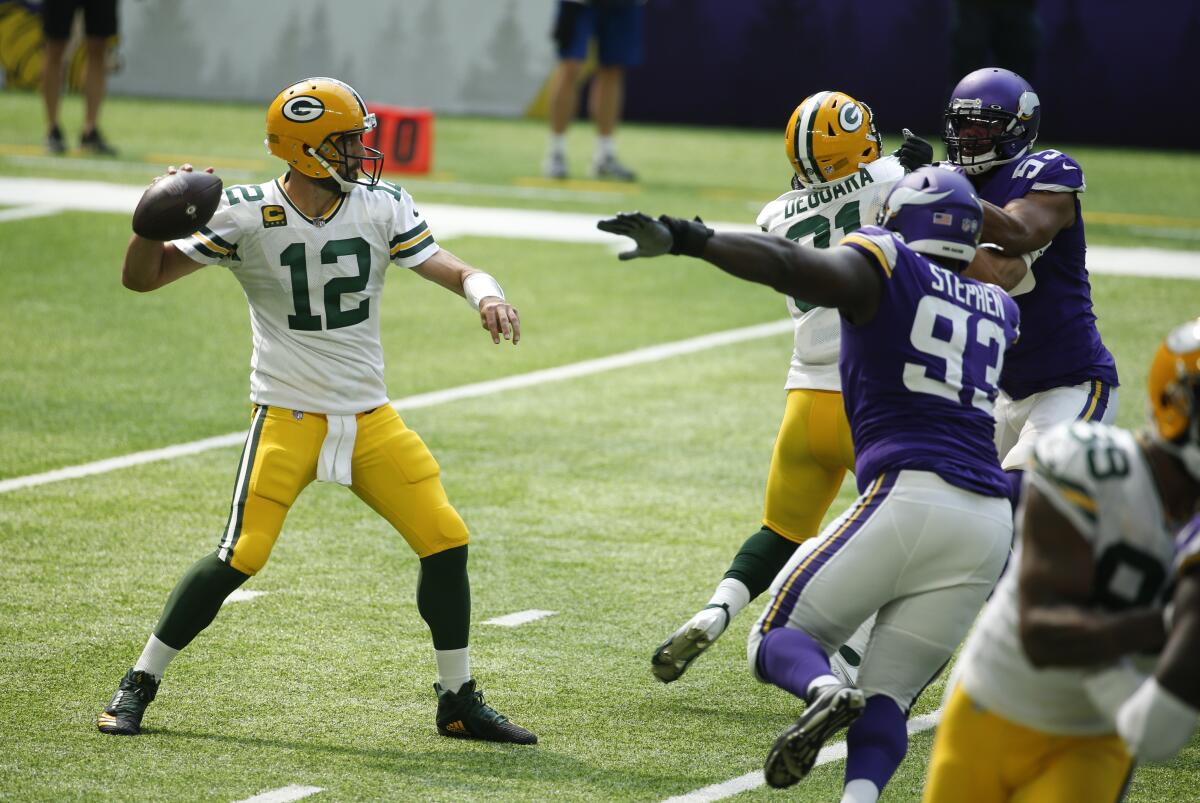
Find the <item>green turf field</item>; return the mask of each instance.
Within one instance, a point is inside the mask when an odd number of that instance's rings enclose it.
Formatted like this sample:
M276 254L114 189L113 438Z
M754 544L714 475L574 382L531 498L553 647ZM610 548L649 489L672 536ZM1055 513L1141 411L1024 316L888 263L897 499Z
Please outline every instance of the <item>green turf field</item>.
M244 587L266 595L234 604L173 663L139 738L101 737L92 721L142 646L180 572L217 543L235 474L238 447L0 494L0 645L0 676L11 743L0 758L0 800L237 800L291 784L324 788L313 800L661 800L755 771L774 737L800 710L790 696L749 679L742 638L759 607L743 612L727 636L678 683L662 687L649 674L649 654L665 635L704 602L742 539L757 529L768 459L782 407L791 335L781 334L649 363L402 413L439 458L448 492L472 529L473 665L489 700L542 738L533 749L457 742L434 732L433 658L414 600L417 561L387 525L343 488L314 484L296 503L267 569ZM247 422L249 327L241 290L222 268L210 269L148 296L130 293L118 282L129 219L120 215L72 213L0 224L0 480L237 431ZM548 368L785 317L781 298L685 259L621 263L603 246L461 237L444 243L465 259L495 273L523 315L522 345L494 347L462 300L397 270L388 285L383 327L393 398ZM536 178L544 132L534 121L439 119L435 177L403 183L421 200L598 212L634 207L747 221L787 178L779 138L771 133L629 127L620 143L645 180L634 188L580 182L557 188ZM266 179L278 168L261 154L260 111L251 108L114 99L106 109L107 132L124 153L117 163L41 157L36 98L0 93L0 174L142 183L158 171L144 161L187 154L228 168L230 180ZM1200 156L1071 148L1089 173L1088 208L1141 221L1090 225L1095 243L1198 248ZM1117 357L1124 385L1119 422L1134 427L1143 419L1144 363L1166 327L1200 313L1200 282L1096 276L1093 289L1103 334ZM1200 777L1200 741L1169 765L1138 770L1130 801L1194 800ZM932 735L919 734L884 800L917 801ZM806 801L837 799L842 764L821 766L788 797ZM481 624L492 617L533 608L556 611L553 616L512 629ZM590 133L578 126L572 164L583 172ZM938 708L941 688L928 690L915 714ZM1168 234L1140 236L1146 217ZM759 787L738 800L781 796ZM854 496L847 485L833 512Z

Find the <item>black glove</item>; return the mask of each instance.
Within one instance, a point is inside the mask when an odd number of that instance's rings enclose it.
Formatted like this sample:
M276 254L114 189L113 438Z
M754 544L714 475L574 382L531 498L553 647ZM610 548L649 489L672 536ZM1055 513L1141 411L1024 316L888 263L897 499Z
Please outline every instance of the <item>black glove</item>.
M653 257L668 253L677 255L700 256L708 240L714 232L703 224L698 217L692 222L663 215L656 220L640 212L619 214L615 217L599 221L596 226L602 231L630 237L635 242L635 248L618 254L620 259L627 260L639 257Z
M924 166L931 164L933 157L933 148L930 143L914 135L908 128L903 129L904 142L892 155L897 157L906 171L910 172Z

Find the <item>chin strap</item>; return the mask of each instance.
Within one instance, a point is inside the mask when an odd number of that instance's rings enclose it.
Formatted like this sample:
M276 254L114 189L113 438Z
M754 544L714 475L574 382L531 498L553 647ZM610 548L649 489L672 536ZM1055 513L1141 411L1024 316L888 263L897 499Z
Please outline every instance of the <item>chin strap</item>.
M357 184L343 178L333 166L316 151L306 145L304 147L306 153L316 159L321 166L325 169L342 190L344 192L350 192Z

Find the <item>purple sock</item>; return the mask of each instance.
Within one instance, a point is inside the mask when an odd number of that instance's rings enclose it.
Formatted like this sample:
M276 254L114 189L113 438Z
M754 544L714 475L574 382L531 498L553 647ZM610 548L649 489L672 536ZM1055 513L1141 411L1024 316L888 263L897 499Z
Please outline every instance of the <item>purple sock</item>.
M760 676L777 686L802 699L808 700L808 685L818 676L831 674L828 656L814 639L802 631L786 628L778 628L770 631L764 636L758 650L757 661Z
M1022 483L1024 471L1019 469L1010 469L1005 472L1008 479L1010 488L1009 497L1015 515L1016 510L1021 499Z
M892 776L906 754L908 743L905 716L892 698L882 695L874 695L867 699L864 712L847 730L847 758L845 770L845 783L859 779L869 780L881 791Z

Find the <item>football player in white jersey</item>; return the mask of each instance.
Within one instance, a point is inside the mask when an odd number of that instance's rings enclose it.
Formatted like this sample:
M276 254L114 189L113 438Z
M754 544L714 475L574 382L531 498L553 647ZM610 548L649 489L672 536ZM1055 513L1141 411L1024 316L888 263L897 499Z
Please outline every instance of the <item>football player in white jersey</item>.
M1176 536L1174 569L1176 585L1171 608L1169 637L1153 676L1144 680L1117 713L1118 731L1132 754L1139 760L1158 761L1169 759L1187 743L1195 730L1200 712L1200 515L1195 516ZM1196 487L1200 482L1200 318L1176 330L1160 348L1150 372L1152 413L1159 434L1187 468L1192 480L1193 494L1200 496Z
M854 470L854 450L843 404L838 369L840 336L838 311L787 298L785 303L795 323L793 356L786 383L787 403L771 460L761 529L744 542L706 606L671 634L652 655L652 673L665 684L680 678L690 664L720 637L733 617L765 590L802 542L815 536L848 471ZM890 190L905 172L930 162L933 147L905 130L906 142L892 155L881 158L882 141L869 106L841 92L821 91L807 97L792 113L785 131L785 150L793 170L792 189L764 207L756 222L765 231L804 245L826 248L863 225L872 225ZM869 623L833 658L835 667L852 676L869 634Z
M436 729L445 736L531 744L537 737L485 704L472 676L468 654L470 594L467 570L468 529L446 497L436 460L416 433L408 429L388 400L379 330L384 273L394 263L467 298L495 342L520 340L520 318L494 278L467 265L437 244L406 190L379 180L383 155L364 146L362 138L376 123L359 94L341 81L313 77L287 87L272 101L267 114L267 149L288 164L287 173L272 182L228 188L212 220L193 235L167 244L133 236L126 255L122 282L134 291L152 291L213 263L227 267L242 286L249 304L253 343L251 366L252 421L239 464L230 512L216 550L198 561L177 584L149 641L97 722L102 733L137 735L145 709L154 698L167 665L214 618L227 596L263 567L298 494L315 479L345 485L392 525L420 558L417 608L430 628L438 668Z
M932 754L924 800L928 803L948 801L1116 801L1122 796L1134 763L1116 731L1117 708L1132 692L1165 639L1163 616L1175 552L1173 533L1195 513L1200 494L1200 318L1170 333L1156 355L1150 370L1151 425L1136 434L1093 421L1066 422L1039 438L1026 477L1017 544L1012 563L964 647ZM1162 711L1168 722L1181 705L1191 705L1191 719L1184 719L1184 741L1194 725L1198 689L1165 691L1152 680L1139 693L1151 714L1140 719L1135 739L1151 740L1164 729Z

